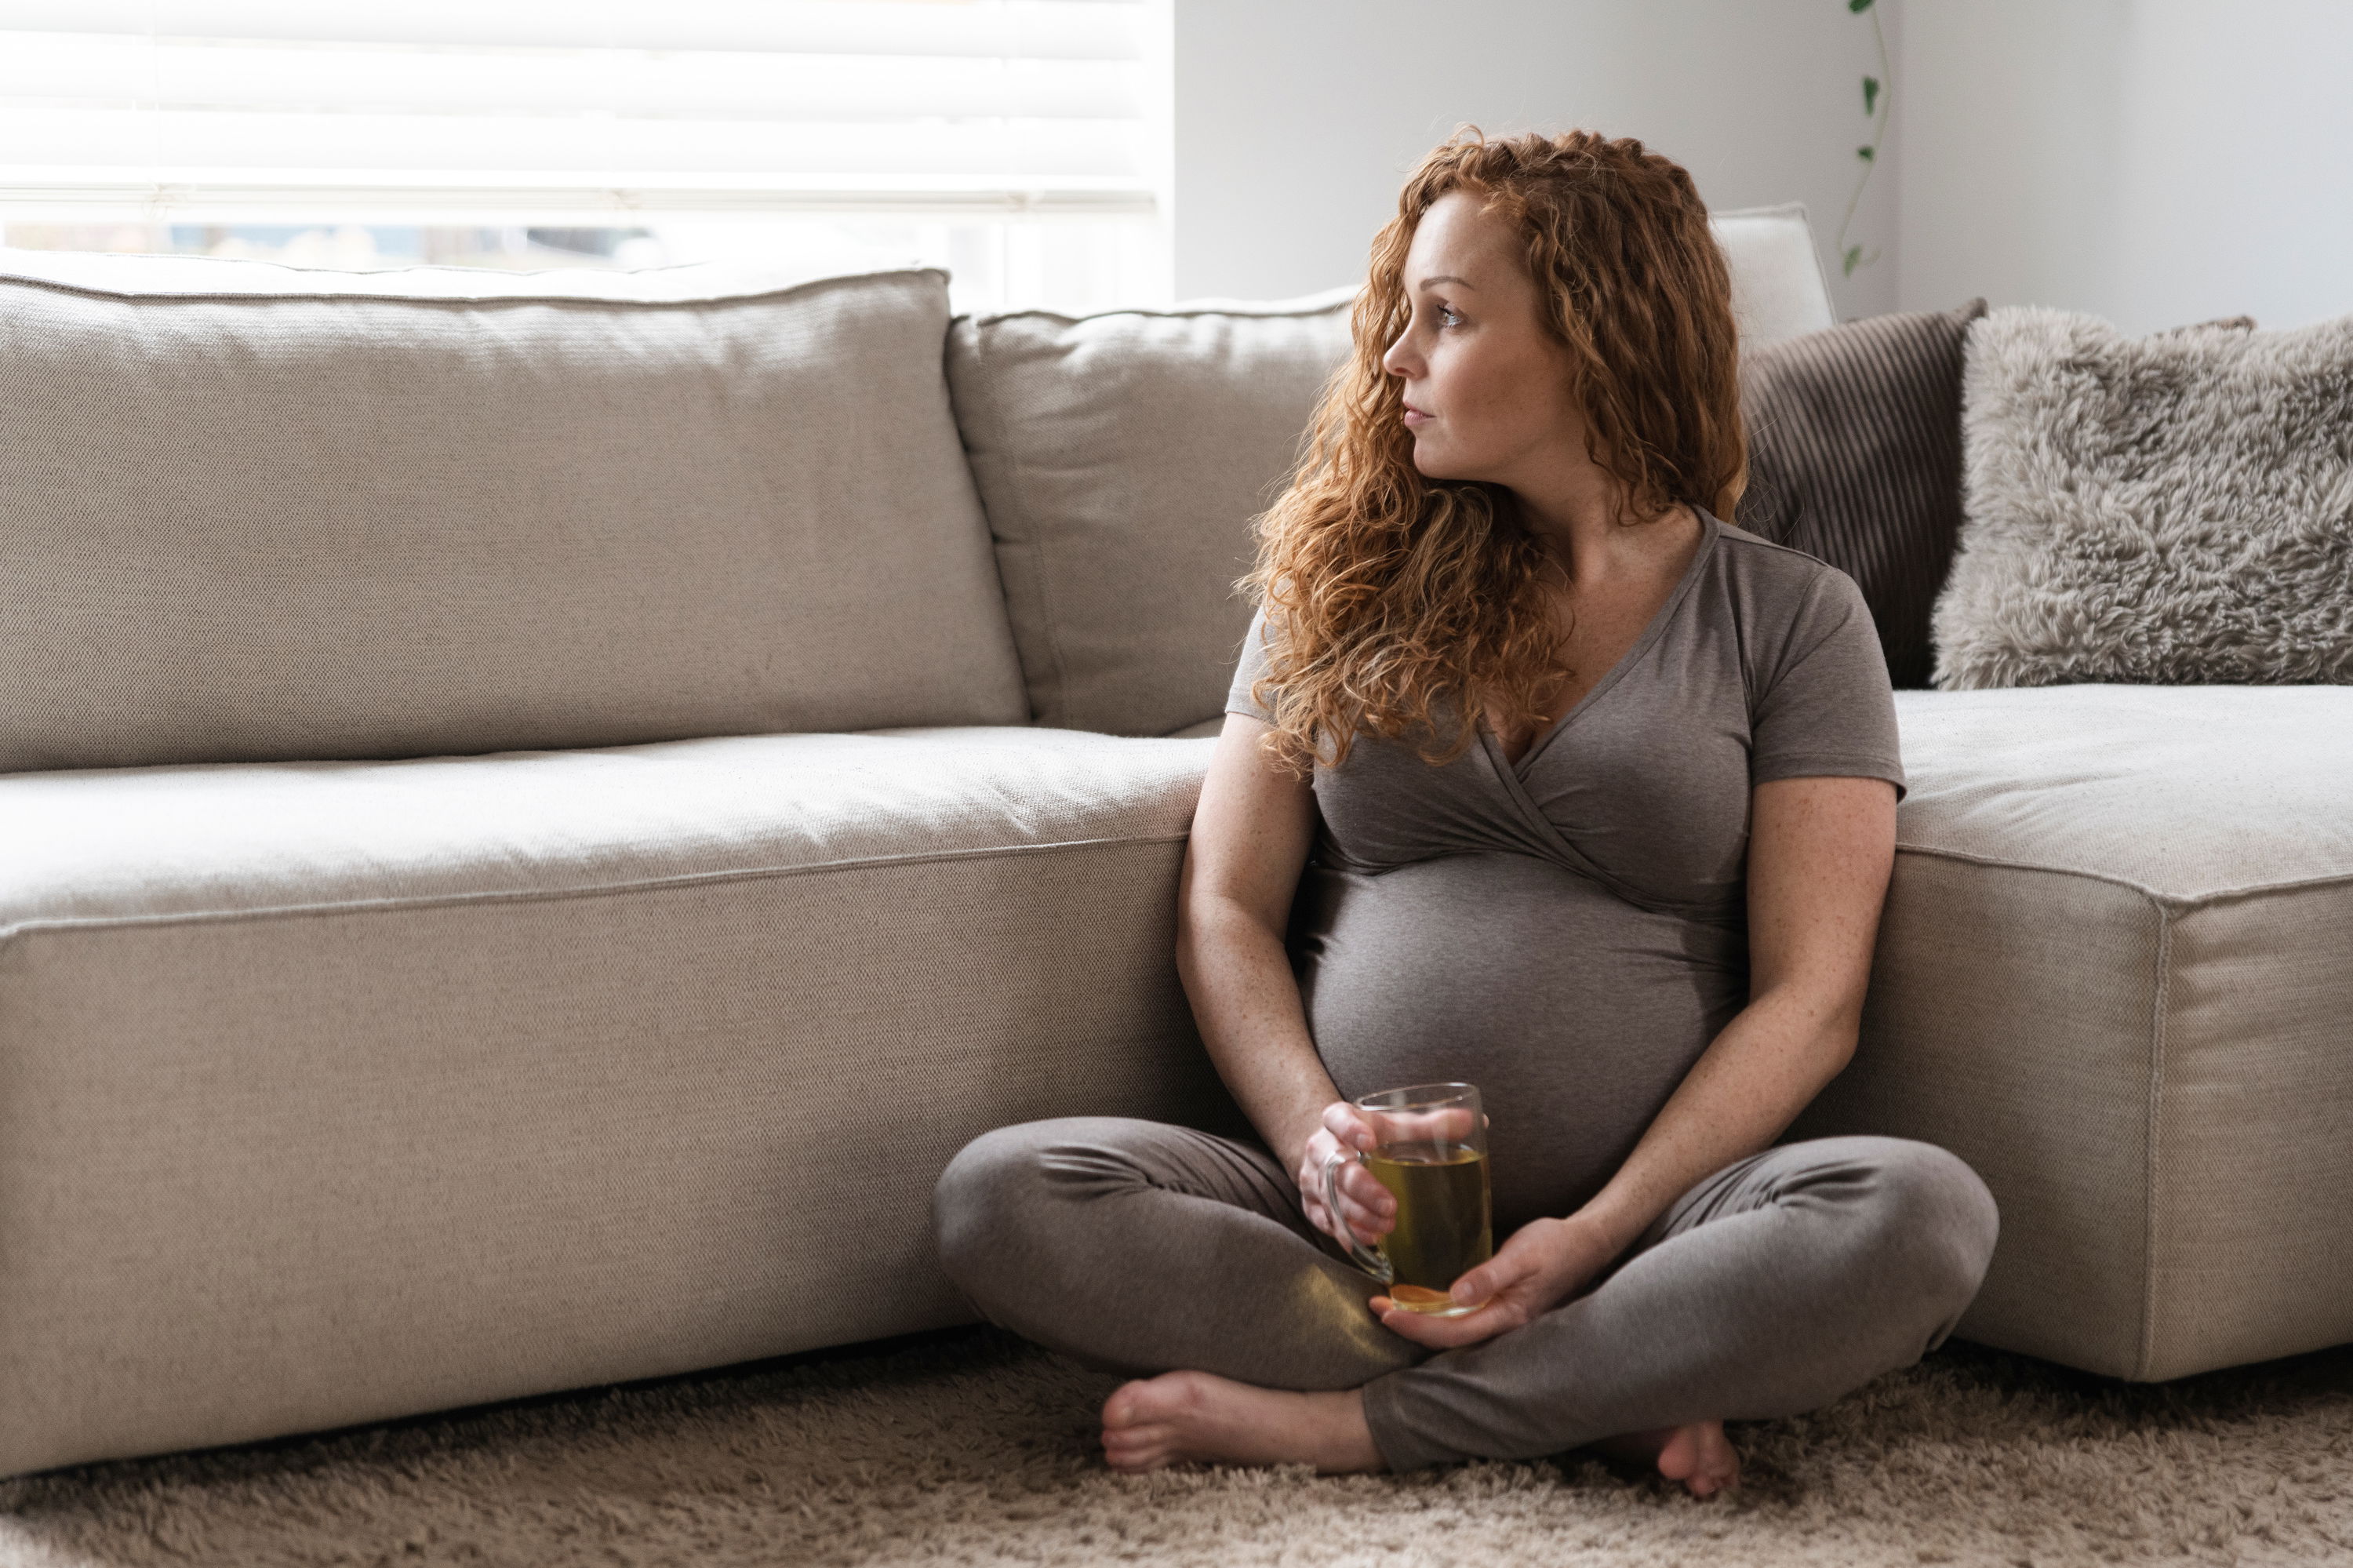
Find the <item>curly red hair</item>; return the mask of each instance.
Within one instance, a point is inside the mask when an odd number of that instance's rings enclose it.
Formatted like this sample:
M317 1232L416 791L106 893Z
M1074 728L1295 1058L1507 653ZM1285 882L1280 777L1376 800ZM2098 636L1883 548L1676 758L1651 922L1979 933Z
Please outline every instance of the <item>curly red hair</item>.
M1691 176L1632 138L1610 140L1585 131L1490 140L1469 129L1433 150L1403 185L1396 216L1373 241L1367 281L1353 309L1353 352L1326 387L1286 493L1260 519L1258 567L1236 585L1268 610L1270 666L1253 694L1272 715L1271 750L1294 773L1344 761L1356 735L1419 736L1419 753L1433 764L1458 758L1473 739L1475 715L1492 708L1515 725L1536 725L1563 661L1543 589L1558 568L1517 517L1511 493L1492 483L1428 480L1415 469L1398 380L1384 369L1383 355L1411 317L1403 269L1417 224L1440 196L1467 190L1518 228L1548 329L1568 351L1575 400L1587 415L1588 455L1622 486L1626 512L1651 520L1680 503L1705 507L1729 520L1746 480L1729 275Z

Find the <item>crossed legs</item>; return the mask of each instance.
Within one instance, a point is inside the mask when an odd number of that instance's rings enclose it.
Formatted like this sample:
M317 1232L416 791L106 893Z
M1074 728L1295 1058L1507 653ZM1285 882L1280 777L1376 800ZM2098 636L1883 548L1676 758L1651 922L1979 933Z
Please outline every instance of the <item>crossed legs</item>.
M1597 1284L1520 1330L1435 1355L1386 1330L1364 1305L1377 1288L1306 1223L1287 1174L1259 1147L1166 1124L1115 1118L1071 1118L1005 1128L971 1143L942 1174L934 1202L943 1260L951 1277L990 1320L1100 1369L1140 1376L1191 1372L1162 1391L1206 1422L1279 1444L1277 1410L1337 1412L1349 1403L1381 1464L1396 1469L1474 1457L1531 1457L1595 1443L1621 1453L1659 1450L1662 1471L1684 1461L1667 1440L1676 1428L1803 1413L1917 1358L1947 1337L1981 1280L1998 1227L1992 1198L1962 1160L1934 1145L1886 1138L1831 1138L1775 1147L1720 1170L1672 1203ZM1222 1458L1296 1458L1331 1468L1357 1468L1324 1430L1316 1452L1229 1446ZM1263 1389L1350 1396L1245 1408L1217 1380Z

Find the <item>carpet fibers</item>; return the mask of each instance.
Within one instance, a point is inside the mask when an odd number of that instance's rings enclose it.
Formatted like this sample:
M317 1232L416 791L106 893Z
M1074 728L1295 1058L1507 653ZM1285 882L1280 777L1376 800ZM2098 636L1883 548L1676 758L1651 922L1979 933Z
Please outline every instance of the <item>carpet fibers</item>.
M990 1330L977 1330L193 1455L79 1467L0 1483L0 1568L116 1568L171 1563L280 1568L390 1563L654 1565L1086 1564L1839 1564L2313 1563L2353 1562L2353 1347L2155 1385L2121 1384L1958 1342L1810 1416L1732 1425L1746 1473L1740 1491L1703 1503L1662 1481L1572 1454L1557 1461L1480 1464L1401 1477L1316 1478L1303 1469L1111 1475L1092 1448L1094 1409L1113 1383Z

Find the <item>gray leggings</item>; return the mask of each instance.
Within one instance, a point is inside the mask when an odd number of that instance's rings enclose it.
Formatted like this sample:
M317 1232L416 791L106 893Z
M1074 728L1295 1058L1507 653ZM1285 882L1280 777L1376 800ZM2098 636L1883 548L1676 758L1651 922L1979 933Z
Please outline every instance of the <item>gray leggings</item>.
M976 1139L952 1161L936 1185L934 1214L945 1270L989 1320L1100 1369L1138 1376L1191 1368L1263 1386L1308 1390L1362 1388L1370 1436L1393 1470L1474 1457L1521 1458L1556 1453L1611 1435L1713 1419L1764 1419L1810 1411L1940 1345L1975 1294L1997 1239L1996 1203L1964 1161L1933 1144L1883 1137L1837 1137L1776 1146L1719 1170L1676 1200L1592 1285L1528 1325L1471 1347L1432 1353L1386 1330L1365 1306L1377 1287L1305 1221L1294 1182L1262 1147L1176 1126L1126 1118L1081 1118L1012 1126Z

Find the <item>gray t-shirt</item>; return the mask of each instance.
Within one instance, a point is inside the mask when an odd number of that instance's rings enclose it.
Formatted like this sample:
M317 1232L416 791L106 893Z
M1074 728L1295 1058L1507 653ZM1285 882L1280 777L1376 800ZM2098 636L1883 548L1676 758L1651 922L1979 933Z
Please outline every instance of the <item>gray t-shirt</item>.
M1535 1216L1571 1213L1608 1181L1707 1044L1747 1001L1745 866L1752 786L1769 779L1814 775L1866 776L1904 786L1894 700L1879 641L1859 588L1841 571L1700 512L1704 535L1684 575L1628 653L1514 765L1484 726L1468 753L1442 768L1422 762L1409 741L1360 737L1343 767L1316 768L1313 786L1322 824L1293 906L1289 943L1317 1050L1345 1096L1437 1080L1478 1083L1493 1122L1491 1159L1499 1234ZM1266 668L1263 614L1253 621L1226 710L1264 719L1249 689Z

